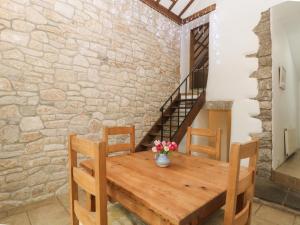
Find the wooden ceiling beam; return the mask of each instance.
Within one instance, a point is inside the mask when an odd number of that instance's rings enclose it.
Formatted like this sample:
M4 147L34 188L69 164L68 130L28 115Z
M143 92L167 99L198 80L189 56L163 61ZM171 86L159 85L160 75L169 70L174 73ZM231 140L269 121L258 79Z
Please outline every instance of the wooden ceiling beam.
M164 6L160 4L160 0L141 0L141 1L160 13L165 16L179 25L182 25L190 22L213 11L216 9L216 4L211 5L197 12L192 15L185 18L186 19L181 19L181 17L192 4L195 0L190 0L189 2L180 13L181 14L177 15L171 11L178 1L179 0L170 0L173 2L172 3L169 8L165 8Z
M201 10L188 17L184 19L183 20L182 24L185 24L190 22L194 20L211 12L215 10L216 8L216 4L215 4L208 6L208 7Z
M180 13L178 16L181 18L181 17L191 5L194 1L195 0L190 0L188 3Z
M177 15L163 6L159 4L159 0L155 1L151 0L141 0L141 1L149 6L160 13L167 17L179 25L183 24L182 23L182 19Z
M172 9L178 1L179 0L172 0L172 4L170 5L169 9L171 12Z

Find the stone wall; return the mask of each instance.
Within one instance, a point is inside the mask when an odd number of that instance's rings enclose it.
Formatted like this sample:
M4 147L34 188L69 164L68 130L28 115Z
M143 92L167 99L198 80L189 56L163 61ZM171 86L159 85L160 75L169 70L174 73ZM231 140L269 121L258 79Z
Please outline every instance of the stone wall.
M263 132L259 134L253 134L254 137L258 137L260 140L259 158L258 165L258 175L262 177L270 178L272 169L272 54L272 45L270 23L270 10L262 13L261 19L259 23L254 30L259 39L259 48L258 53L250 57L258 58L258 70L253 73L250 77L257 78L258 82L258 96L254 99L259 101L260 109L260 114L256 117L262 121Z
M180 28L167 19L137 0L0 0L0 174L0 216L4 216L12 208L43 199L67 189L67 162L66 139L69 132L88 134L89 138L99 139L103 126L135 124L137 143L158 117L160 107L179 83L179 36Z

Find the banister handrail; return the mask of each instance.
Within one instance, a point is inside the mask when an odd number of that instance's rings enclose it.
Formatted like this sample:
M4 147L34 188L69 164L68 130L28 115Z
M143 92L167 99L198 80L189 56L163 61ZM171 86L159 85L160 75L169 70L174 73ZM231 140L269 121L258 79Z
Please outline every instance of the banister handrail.
M179 85L175 90L165 102L160 109L161 112L162 110L170 100L172 96L176 95L175 94L187 80L190 76L190 75L196 71L203 69L205 69L201 67L200 69L196 66L194 66L192 70L193 71L189 73L185 78Z

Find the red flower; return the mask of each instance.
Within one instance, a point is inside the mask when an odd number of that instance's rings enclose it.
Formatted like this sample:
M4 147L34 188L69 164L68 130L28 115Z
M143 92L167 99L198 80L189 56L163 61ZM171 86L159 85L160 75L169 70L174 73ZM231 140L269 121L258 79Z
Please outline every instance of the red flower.
M174 142L171 143L170 141L169 148L170 151L175 151L177 148L178 147L176 143Z
M163 146L164 145L160 144L156 146L157 151L162 151L163 150Z
M175 151L176 150L175 146L171 144L170 146L169 144L169 150L171 151Z

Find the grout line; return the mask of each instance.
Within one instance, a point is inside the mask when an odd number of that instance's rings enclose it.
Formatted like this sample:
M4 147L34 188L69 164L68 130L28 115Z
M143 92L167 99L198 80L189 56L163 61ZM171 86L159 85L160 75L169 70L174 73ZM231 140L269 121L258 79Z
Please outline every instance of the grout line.
M262 205L260 202L258 207L253 214L253 216L257 214L260 209L261 209ZM256 204L258 204L257 202Z
M296 221L297 217L295 216L294 220L293 225L296 225Z
M69 216L69 211L60 200L57 195L56 197L55 195L55 197L58 202L64 209L68 214Z
M279 204L266 201L255 197L254 200L254 202L259 203L263 205L268 206L275 209L281 210L288 213L293 214L296 216L300 216L300 211L296 210L293 209Z
M28 219L30 225L33 225L31 221L27 210L25 212Z
M287 201L290 190L290 188L288 188L285 196L283 200L282 205L285 206L285 204Z

